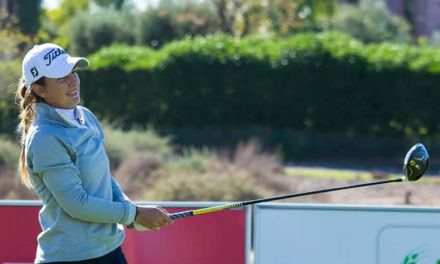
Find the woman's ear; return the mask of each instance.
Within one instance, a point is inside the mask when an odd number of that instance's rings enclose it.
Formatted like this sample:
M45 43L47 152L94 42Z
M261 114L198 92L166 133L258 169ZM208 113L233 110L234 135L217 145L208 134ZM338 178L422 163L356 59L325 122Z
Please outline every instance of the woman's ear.
M39 84L32 84L31 89L32 87L33 92L40 97L43 98L45 97L45 90L43 86Z

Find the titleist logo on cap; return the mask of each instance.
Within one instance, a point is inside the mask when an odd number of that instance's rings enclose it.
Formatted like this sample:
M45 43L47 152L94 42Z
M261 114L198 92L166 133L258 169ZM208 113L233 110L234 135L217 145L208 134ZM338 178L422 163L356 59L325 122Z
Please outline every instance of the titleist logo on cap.
M47 53L43 57L45 61L47 61L46 67L47 66L49 66L53 60L57 58L59 56L65 53L67 53L63 50L58 48L53 48L55 49L52 49Z

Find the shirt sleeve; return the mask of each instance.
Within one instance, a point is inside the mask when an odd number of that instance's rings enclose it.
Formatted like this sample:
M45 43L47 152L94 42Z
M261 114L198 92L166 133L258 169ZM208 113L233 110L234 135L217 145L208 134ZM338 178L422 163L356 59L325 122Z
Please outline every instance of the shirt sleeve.
M125 194L122 190L119 185L113 177L111 177L113 199L113 201L118 202L132 203L130 199ZM136 214L136 209L134 206L134 210L131 208L130 207L129 217L130 221L129 219L130 224L134 222Z
M131 202L129 198L124 193L119 185L113 177L111 177L112 188L113 200L113 201L120 202Z
M134 204L129 202L119 202L107 200L89 195L83 187L78 168L74 164L66 146L62 141L55 136L51 135L44 135L39 137L37 143L32 148L32 155L33 173L37 174L42 180L57 202L64 211L73 218L84 221L102 223L118 223L127 225L133 222L136 209Z

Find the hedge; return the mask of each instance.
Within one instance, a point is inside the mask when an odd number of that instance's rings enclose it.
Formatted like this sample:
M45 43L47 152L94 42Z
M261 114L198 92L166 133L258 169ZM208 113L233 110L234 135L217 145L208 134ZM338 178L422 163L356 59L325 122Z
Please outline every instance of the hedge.
M127 126L152 124L157 130L171 132L175 137L175 142L197 144L211 141L234 144L244 136L249 139L255 135L264 139L269 146L284 145L284 155L292 157L323 155L334 155L336 150L348 155L364 152L373 155L379 150L383 155L392 150L401 153L410 145L409 141L423 140L434 144L440 133L440 107L437 103L440 93L440 51L434 48L386 43L365 45L347 35L333 32L295 34L288 38L268 37L263 38L251 37L241 39L223 35L187 38L167 44L158 51L143 47L115 45L104 48L89 57L91 65L88 69L80 70L82 103L94 111L103 120L119 122ZM10 104L0 105L1 131L13 132L13 128L17 122L16 113L12 113ZM362 136L364 144L354 139ZM372 139L376 139L377 147L372 144Z
M439 135L440 121L436 113L440 110L436 100L440 95L438 88L440 81L440 51L434 48L392 44L388 43L366 45L344 34L332 32L296 34L288 38L246 38L240 39L223 35L190 38L170 43L157 51L144 47L132 47L117 45L105 48L90 56L91 68L80 72L84 104L94 110L101 117L113 120L121 120L127 124L152 124L158 127L197 128L212 128L257 127L262 129L313 131L323 133L357 134L372 137L413 137Z

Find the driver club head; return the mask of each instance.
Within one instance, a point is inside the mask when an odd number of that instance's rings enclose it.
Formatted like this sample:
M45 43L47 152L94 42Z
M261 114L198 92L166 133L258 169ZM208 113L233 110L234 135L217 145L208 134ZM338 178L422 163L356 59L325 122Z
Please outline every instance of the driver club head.
M423 144L418 143L412 147L408 152L404 160L404 167L403 165L404 173L404 181L416 181L421 178L426 171L428 167L429 163L429 155L426 149Z

